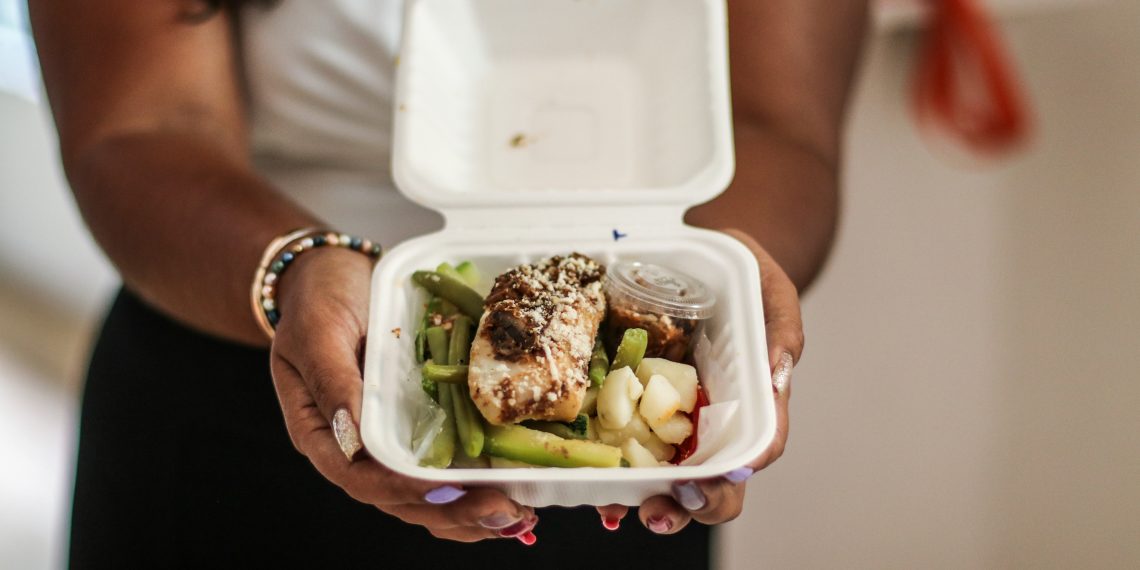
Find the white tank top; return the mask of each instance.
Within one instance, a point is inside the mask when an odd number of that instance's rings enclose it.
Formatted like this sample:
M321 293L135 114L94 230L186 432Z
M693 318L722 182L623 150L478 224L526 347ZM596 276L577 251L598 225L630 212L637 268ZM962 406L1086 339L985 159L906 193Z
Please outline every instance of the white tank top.
M390 172L390 152L395 64L403 18L403 0L283 0L271 9L247 9L243 14L243 46L246 77L250 93L252 153L258 170L290 197L318 214L334 228L380 241L386 246L442 227L442 216L408 200L394 188Z

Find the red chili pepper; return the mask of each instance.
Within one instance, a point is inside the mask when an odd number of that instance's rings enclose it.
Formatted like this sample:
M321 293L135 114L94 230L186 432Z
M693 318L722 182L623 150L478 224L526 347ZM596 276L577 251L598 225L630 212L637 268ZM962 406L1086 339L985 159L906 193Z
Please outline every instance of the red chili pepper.
M709 404L708 398L703 386L698 386L698 391L696 403L692 414L686 414L689 418L693 425L693 431L691 435L678 445L677 452L670 462L675 465L679 464L694 453L698 444L698 438L697 429L699 418L701 408Z

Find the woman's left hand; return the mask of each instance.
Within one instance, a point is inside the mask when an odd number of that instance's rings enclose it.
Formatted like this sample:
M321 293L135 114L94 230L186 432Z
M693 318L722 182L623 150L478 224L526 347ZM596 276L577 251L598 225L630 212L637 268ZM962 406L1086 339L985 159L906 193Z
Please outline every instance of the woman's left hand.
M763 302L769 357L772 368L772 381L777 413L777 429L775 437L768 449L748 465L713 479L674 482L671 496L654 496L643 502L639 510L640 521L648 529L659 534L671 534L679 531L692 520L711 525L732 521L742 512L746 482L751 475L773 463L783 454L788 434L788 407L792 369L803 349L804 341L797 289L773 258L751 237L737 230L725 230L728 234L740 240L753 252L760 266ZM615 531L628 510L625 506L611 505L597 508L605 527Z

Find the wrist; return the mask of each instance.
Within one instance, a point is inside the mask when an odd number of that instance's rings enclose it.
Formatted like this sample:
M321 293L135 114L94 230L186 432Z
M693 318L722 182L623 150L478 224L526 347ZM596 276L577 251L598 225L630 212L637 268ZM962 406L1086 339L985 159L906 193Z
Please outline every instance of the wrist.
M368 240L337 233L309 228L290 233L274 240L265 250L251 287L251 305L255 320L267 337L272 339L277 325L283 316L283 305L303 307L292 300L298 298L298 292L316 287L325 295L335 296L346 289L353 289L354 281L360 284L353 293L359 295L362 290L366 297L368 276L372 263L379 258L381 247ZM291 291L287 296L283 291Z

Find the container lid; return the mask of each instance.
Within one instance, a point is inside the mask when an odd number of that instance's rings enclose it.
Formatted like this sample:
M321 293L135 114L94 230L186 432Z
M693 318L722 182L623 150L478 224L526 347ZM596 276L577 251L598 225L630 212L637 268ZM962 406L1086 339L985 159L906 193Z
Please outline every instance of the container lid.
M450 225L529 227L607 225L612 217L637 225L680 222L683 209L713 199L727 187L735 172L724 0L619 0L611 2L583 2L576 0L484 0L460 3L450 0L410 0L397 71L392 148L392 174L399 190L417 203L442 212Z
M706 319L711 317L716 301L715 295L699 280L682 272L654 264L627 261L611 264L607 270L606 291L608 295L626 299L643 307L647 311L684 319Z

